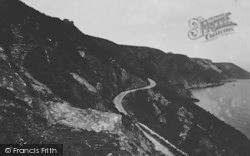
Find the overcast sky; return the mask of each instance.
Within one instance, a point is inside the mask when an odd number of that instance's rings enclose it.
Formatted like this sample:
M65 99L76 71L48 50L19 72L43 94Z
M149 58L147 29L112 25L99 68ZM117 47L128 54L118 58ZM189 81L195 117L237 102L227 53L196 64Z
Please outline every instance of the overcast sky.
M67 18L75 22L75 24L83 33L108 39L120 44L124 44L146 46L157 48L167 52L171 51L175 53L180 53L185 54L191 57L199 57L211 59L216 62L232 62L250 71L250 0L22 0L23 2L48 15L58 17L62 19ZM187 34L190 29L187 22L192 18L199 17L208 18L227 12L233 13L230 17L232 21L239 25L235 28L235 33L220 37L211 41L204 41L204 39L192 40L188 38Z

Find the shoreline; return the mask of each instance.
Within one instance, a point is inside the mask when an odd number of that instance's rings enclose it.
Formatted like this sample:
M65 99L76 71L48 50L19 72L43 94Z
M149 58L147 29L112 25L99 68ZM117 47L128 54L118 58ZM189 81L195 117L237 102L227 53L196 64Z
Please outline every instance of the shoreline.
M215 103L216 108L218 107L220 111L225 112L229 112L229 113L223 116L218 115L217 112L207 109L209 107L204 107L200 105L201 101L204 101L204 98L197 98L200 96L195 96L194 92L198 93L199 95L199 92L203 93L203 90L203 89L207 89L205 88L200 88L198 89L194 89L190 90L192 94L193 98L193 102L198 106L205 110L216 117L220 120L224 122L229 125L235 129L239 131L243 134L249 139L250 139L250 135L247 131L245 127L241 127L241 125L237 125L233 120L239 120L244 118L238 114L234 114L233 110L237 109L233 107L236 107L232 105L231 102L228 102L227 107L223 109L221 109L224 103L223 102L218 102L218 100L219 99L215 99L218 103L217 104ZM231 92L235 92L236 95L238 90L237 91L237 86L241 86L241 83L247 83L249 84L250 79L237 79L234 81L224 83L226 86L226 88L232 88L229 90L225 89L225 92L228 91L229 93ZM237 100L235 100L239 103L233 105L241 106L241 102ZM230 98L237 99L237 97L231 96L230 97ZM219 88L219 90L223 90L224 92L224 88ZM235 89L233 89L233 88L235 85L236 87ZM203 104L205 106L209 103L205 103L205 105ZM222 97L224 96L219 96L219 98ZM208 91L204 90L206 92ZM227 93L223 93L226 94L228 94ZM235 82L237 83L232 83ZM243 109L238 109L241 110ZM207 88L209 88L208 86ZM234 91L232 90L236 90ZM243 89L242 91L244 91ZM205 100L207 100L206 98ZM212 103L211 101L210 103ZM240 106L239 108L241 108ZM244 121L243 119L242 121ZM230 118L227 118L228 117ZM231 118L233 119L230 119Z
M198 85L195 87L193 87L185 88L191 91L192 90L196 90L210 88L222 86L228 83L236 82L242 80L247 80L245 81L249 80L250 80L250 79L233 79L229 80L225 80L219 83L211 84L204 84L204 86L200 86Z
M250 80L250 79L232 79L228 80L225 80L221 82L212 84L211 83L209 84L210 83L205 84L204 83L202 87L202 85L197 85L192 87L186 88L191 91L192 90L196 90L210 88L222 86L226 84L227 83L237 82L239 80Z

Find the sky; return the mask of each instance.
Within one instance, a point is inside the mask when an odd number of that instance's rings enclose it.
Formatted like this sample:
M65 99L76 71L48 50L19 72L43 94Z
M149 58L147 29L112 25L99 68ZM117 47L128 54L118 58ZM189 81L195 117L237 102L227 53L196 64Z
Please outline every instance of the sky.
M208 58L215 62L232 62L249 71L250 71L250 0L21 0L26 4L48 15L58 17L62 19L66 18L72 20L77 27L84 33L90 35L108 39L119 44L146 46L156 48L166 52L181 53L193 57ZM222 36L210 41L204 39L191 40L188 36L189 27L188 23L191 18L202 17L206 19L226 12L231 12L230 20L238 24L235 28L234 33L228 35Z

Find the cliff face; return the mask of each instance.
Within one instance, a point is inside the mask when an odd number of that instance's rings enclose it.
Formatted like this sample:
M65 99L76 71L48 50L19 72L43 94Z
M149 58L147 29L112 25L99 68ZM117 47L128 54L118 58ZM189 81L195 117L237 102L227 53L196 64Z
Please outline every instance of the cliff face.
M133 123L135 118L143 122L182 149L193 155L243 155L248 152L249 142L245 136L220 121L193 104L187 89L197 84L221 83L226 79L237 78L229 75L225 77L226 70L208 61L193 59L183 55L167 54L155 49L143 47L136 47L119 45L103 39L88 36L82 33L68 20L62 20L44 15L16 0L0 0L0 108L0 143L63 143L65 155L115 155L162 155L156 151L153 145ZM136 93L127 99L127 106L133 117L123 116L117 111L112 101L115 96L122 91L147 85L144 79L148 77L154 79L157 83L155 90ZM219 135L220 131L228 131L223 135ZM144 110L143 103L147 106ZM155 112L149 112L150 108Z
M227 75L228 78L239 79L249 79L250 75L250 73L236 65L232 63L216 63L216 65L219 69L223 71L223 74Z
M139 75L152 77L154 79L169 85L173 86L188 88L206 87L209 86L220 85L227 81L234 79L250 79L249 72L242 69L231 63L227 63L232 68L225 68L225 64L221 63L213 63L211 60L198 58L189 58L188 56L179 54L167 53L167 54L159 50L151 48L144 47L124 46L120 47L127 50L119 51L118 59L124 61L130 70L130 71Z

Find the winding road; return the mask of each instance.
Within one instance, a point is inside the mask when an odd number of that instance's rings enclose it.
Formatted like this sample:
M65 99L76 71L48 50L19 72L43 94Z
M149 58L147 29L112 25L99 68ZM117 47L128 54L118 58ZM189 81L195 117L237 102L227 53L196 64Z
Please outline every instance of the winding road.
M139 122L137 122L136 125L149 140L155 145L155 149L158 151L160 151L167 156L174 156L174 154L165 146L157 140L158 139L162 141L166 144L168 145L179 153L185 156L188 156L188 154L179 149L154 131L145 125ZM149 78L148 79L148 80L150 84L148 86L140 88L130 90L122 92L115 97L113 101L113 102L118 110L120 112L126 115L129 115L123 107L122 102L124 98L127 94L141 90L151 89L152 88L156 86L156 82L153 80ZM156 139L152 136L156 136L158 138Z
M151 83L147 86L142 88L134 89L122 92L114 98L113 102L118 110L120 112L126 115L128 115L124 108L123 109L122 102L123 98L128 94L139 90L144 90L152 88L156 86L156 82L151 79L148 78L148 81Z

